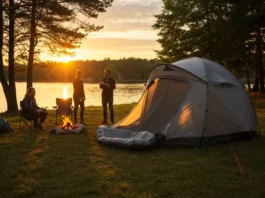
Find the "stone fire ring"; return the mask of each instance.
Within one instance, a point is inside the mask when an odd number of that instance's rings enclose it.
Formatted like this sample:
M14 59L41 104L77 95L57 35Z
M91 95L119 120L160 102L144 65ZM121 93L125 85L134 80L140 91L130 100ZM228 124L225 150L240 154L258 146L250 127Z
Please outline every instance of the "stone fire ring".
M58 126L53 127L50 132L52 133L61 134L67 134L80 133L85 130L85 126L83 124L77 123L74 128L75 129L68 128L62 129L62 127Z

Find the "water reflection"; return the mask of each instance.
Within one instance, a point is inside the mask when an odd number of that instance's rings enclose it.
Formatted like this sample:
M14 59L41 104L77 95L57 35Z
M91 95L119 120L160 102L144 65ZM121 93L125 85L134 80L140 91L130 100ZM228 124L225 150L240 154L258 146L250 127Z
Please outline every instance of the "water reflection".
M73 92L73 88L72 83L33 83L36 90L36 96L37 102L40 107L44 107L48 106L48 109L52 109L52 107L57 103L55 102L56 98L61 98L65 97L66 92L68 94L67 97L72 97ZM117 84L114 93L114 104L128 104L133 102L137 102L140 98L145 88L144 83L137 83L133 84ZM101 106L101 90L98 84L85 83L84 86L86 98L85 102L85 106ZM23 99L26 92L26 83L22 82L16 82L17 96L17 100L18 102ZM0 112L7 110L4 94L2 89L0 89ZM66 87L67 91L64 90Z

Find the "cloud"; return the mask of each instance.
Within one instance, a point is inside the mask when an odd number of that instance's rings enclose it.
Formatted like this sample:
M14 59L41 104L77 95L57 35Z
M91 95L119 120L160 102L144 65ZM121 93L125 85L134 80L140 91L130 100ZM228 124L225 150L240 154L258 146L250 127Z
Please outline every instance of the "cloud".
M116 51L122 53L127 51L130 52L139 52L152 51L155 49L159 49L159 44L154 40L146 40L130 39L110 38L89 38L84 42L80 48L80 50L84 50L89 49L89 51Z
M154 14L159 14L162 8L162 0L115 0L112 6L108 8L106 13L101 13L97 19L92 21L97 25L104 25L104 31L122 31L137 30L148 31L153 30L151 26L155 23L155 19Z
M147 40L157 40L158 36L157 37L157 32L153 30L154 31L118 31L120 32L112 31L106 31L102 30L104 31L94 32L90 33L88 37L89 38L117 38L130 39Z
M160 49L160 45L157 41L157 30L153 30L152 26L157 19L153 16L160 13L163 5L162 0L114 0L113 5L107 9L106 13L100 13L97 19L88 20L96 25L102 25L105 27L97 32L93 32L88 35L86 39L82 41L82 45L76 51L76 56L72 59L103 59L107 57L114 59L125 57L154 58L157 56L153 50Z
M74 57L69 57L69 60L87 60L85 59L93 60L91 59L101 60L108 57L112 59L117 59L125 57L134 57L151 59L156 57L154 50L160 49L160 45L154 40L125 39L119 38L87 38L82 44L79 49L75 49L76 52ZM43 60L51 60L58 61L58 57L50 55L44 53L39 57Z
M140 58L151 59L156 57L155 54L155 52L151 50L145 51L123 51L121 54L121 51L109 51L107 48L105 51L101 50L97 51L95 50L89 51L91 50L79 50L77 51L77 55L75 59L80 59L87 60L85 59L92 60L101 60L105 58L117 59L124 58L135 57Z

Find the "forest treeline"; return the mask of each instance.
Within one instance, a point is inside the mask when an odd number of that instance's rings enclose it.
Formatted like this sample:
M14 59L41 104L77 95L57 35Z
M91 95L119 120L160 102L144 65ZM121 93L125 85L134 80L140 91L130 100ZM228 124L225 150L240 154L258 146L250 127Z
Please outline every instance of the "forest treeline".
M141 80L146 80L149 72L152 67L160 63L160 61L156 59L147 59L135 58L131 58L125 58L116 60L112 60L108 58L103 60L96 60L74 61L65 63L63 62L47 62L40 64L34 66L33 75L33 81L36 82L44 81L49 82L59 82L72 81L74 78L78 69L82 70L84 73L84 80L87 82L96 82L103 77L103 68L111 68L111 75L118 81L127 81L129 80L134 81ZM26 67L20 66L16 72L16 81L27 81L26 71Z
M167 63L157 59L144 59L132 57L130 58L125 58L114 60L107 58L103 60L85 60L71 61L66 63L64 62L44 62L34 65L33 76L33 82L71 82L75 78L76 72L79 69L84 72L84 82L98 82L103 76L103 68L111 68L111 74L116 80L121 82L126 81L143 81L147 80L150 69L154 66L160 64ZM21 65L16 68L16 81L26 82L27 78L26 71L28 67ZM239 69L235 66L234 68L229 70L241 80L243 84L247 84L247 77L245 69ZM255 69L250 69L247 73L251 84L255 83L254 82L255 74ZM8 78L7 66L5 67L4 72L7 78Z

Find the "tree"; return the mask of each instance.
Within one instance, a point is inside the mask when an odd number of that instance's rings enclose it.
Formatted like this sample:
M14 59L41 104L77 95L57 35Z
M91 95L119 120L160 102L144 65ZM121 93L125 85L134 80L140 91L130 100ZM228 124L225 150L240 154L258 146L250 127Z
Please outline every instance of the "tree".
M105 12L107 7L111 6L112 0L94 0L92 1L80 0L20 0L15 2L14 0L1 0L0 31L1 36L0 37L1 56L0 67L0 79L4 92L7 103L9 113L17 112L18 109L16 97L15 76L16 66L20 65L26 60L28 60L27 77L27 87L32 86L33 70L34 61L36 60L36 54L46 49L51 53L56 54L72 54L71 50L79 46L82 40L86 37L89 32L98 30L103 27L88 23L91 17L95 18L101 12ZM8 80L4 74L4 57L8 57ZM81 21L78 17L78 15L83 15L86 21ZM24 53L28 46L28 56Z
M156 16L157 20L153 27L160 30L158 42L162 44L162 50L157 51L158 56L167 61L175 61L184 57L193 56L201 56L221 62L225 65L227 61L231 59L232 57L242 55L244 52L244 40L247 35L243 32L238 32L242 29L237 27L242 24L240 16L234 18L235 9L232 4L225 0L219 1L215 0L183 1L164 0L164 7L161 14Z
M87 19L91 18L96 18L100 12L105 12L107 7L109 7L114 0L97 0L93 1L79 0L66 0L68 1L54 0L47 1L39 0L30 1L31 6L30 23L30 41L28 63L28 68L27 87L32 86L32 76L34 60L35 51L35 47L40 46L44 44L53 54L71 54L70 50L77 48L80 44L81 40L85 38L89 32L98 30L102 28L102 26L96 26L91 24L87 21L83 21L78 18L77 14L81 14Z
M256 1L252 2L251 7L252 8L250 14L252 20L251 21L253 25L253 32L256 38L255 39L255 48L257 60L257 76L259 72L259 90L261 93L265 92L264 83L264 72L263 63L264 43L265 21L265 1L255 0Z
M15 13L16 9L15 5L14 0L9 0L8 2L8 6L5 5L7 5L7 1L1 1L1 9L0 26L1 24L0 33L1 35L0 40L1 54L0 69L1 69L0 73L1 83L3 88L7 103L7 108L9 113L13 113L17 112L18 109L16 97L15 76L15 62L14 58L15 52ZM4 64L3 60L4 38L3 38L5 34L4 31L4 27L6 27L4 23L4 16L8 18L8 47L9 45L8 52L8 83L7 80L4 74ZM6 11L5 16L4 11Z
M9 88L4 72L4 68L3 55L4 39L3 37L4 33L4 16L3 18L4 12L4 6L3 1L0 1L0 78L4 93L6 97L5 97L7 100L8 96L8 92Z
M243 2L247 2L242 5L242 1L236 1L236 5L239 7L245 6L245 12L244 14L246 19L246 23L245 29L241 29L241 32L246 31L248 35L247 39L246 39L245 43L247 47L247 54L251 55L251 56L255 57L256 61L255 62L256 67L255 70L255 82L252 90L257 91L264 92L264 82L263 61L264 45L265 37L264 39L265 19L265 1L263 0L254 0L252 1L248 0Z
M238 71L243 69L249 63L238 65L231 64L237 60L247 60L250 53L256 57L256 82L260 81L260 86L264 88L262 55L264 50L265 10L265 1L261 0L256 0L252 1L248 0L200 0L196 1L190 0L185 1L179 0L163 0L164 6L161 14L155 16L157 20L153 27L160 30L158 42L163 46L161 50L156 51L159 58L165 61L174 61L191 56L200 56L215 60L231 70L237 69Z
M32 87L32 83L33 75L32 77L33 71L34 57L35 53L34 49L37 43L35 43L36 33L36 28L37 24L36 17L37 4L37 0L32 0L31 12L30 21L30 31L29 48L28 62L27 71L27 88L30 87Z

